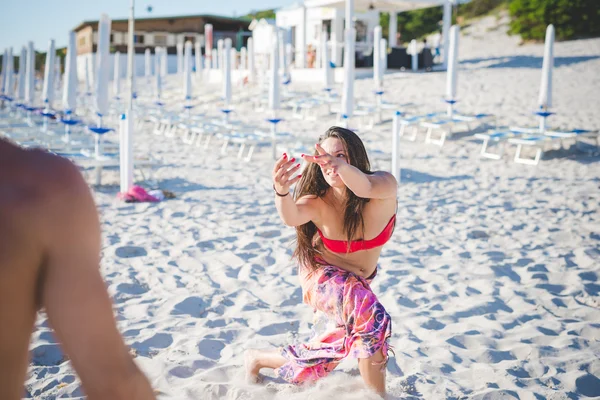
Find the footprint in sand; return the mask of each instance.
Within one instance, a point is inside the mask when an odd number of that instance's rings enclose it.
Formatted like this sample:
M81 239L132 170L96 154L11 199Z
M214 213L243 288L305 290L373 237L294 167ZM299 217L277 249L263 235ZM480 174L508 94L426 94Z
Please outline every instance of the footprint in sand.
M147 252L144 248L140 247L132 246L124 246L116 249L115 253L117 257L124 258L131 258L135 257L146 256Z
M586 374L576 379L575 383L577 388L577 392L586 396L591 397L595 397L600 396L600 379L592 374Z
M147 357L151 357L159 352L157 349L162 349L166 348L172 344L173 342L172 336L170 334L162 333L158 333L150 338L142 342L136 342L131 346L136 352L139 355Z
M221 351L226 347L221 341L212 339L204 339L198 343L198 350L201 355L210 359L215 360L219 360Z
M270 336L289 332L293 327L292 322L286 322L284 323L277 323L265 326L258 331L256 335Z
M199 297L192 296L185 299L181 302L175 305L172 311L171 310L171 315L188 315L197 318L202 318L208 305L205 300Z
M173 368L169 371L169 374L179 378L188 378L194 375L194 370L189 367L185 366L178 366Z
M444 328L445 326L446 325L438 321L432 319L422 324L421 327L428 330L440 330Z

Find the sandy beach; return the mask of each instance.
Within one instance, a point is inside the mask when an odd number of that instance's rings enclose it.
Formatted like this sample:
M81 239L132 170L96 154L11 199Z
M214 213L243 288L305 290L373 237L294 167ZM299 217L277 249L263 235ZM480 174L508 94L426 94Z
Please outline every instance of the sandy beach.
M441 148L423 143L423 134L415 142L401 141L401 180L398 193L398 221L392 240L384 247L373 289L393 319L393 356L389 360L387 387L391 399L600 399L600 154L561 149L548 152L537 168L512 162L513 148L500 162L479 158L480 140L459 133ZM162 399L345 399L377 399L364 386L354 359L347 359L329 376L311 387L295 387L267 374L262 385L244 383L243 353L246 348L268 348L308 339L314 314L303 302L293 254L295 231L279 221L273 200L270 149L258 150L250 163L219 154L217 143L205 150L184 144L181 139L154 135L150 130L136 133L136 154L153 154L163 165L153 173L159 187L174 192L177 198L158 203L127 204L117 200L119 171L106 171L103 186L93 189L102 223L103 239L101 271L113 300L119 327L136 360ZM543 44L519 44L520 38L506 35L506 20L488 16L461 32L457 109L466 113L495 113L500 125L536 126L535 109L541 77ZM558 129L600 129L600 38L555 43L554 115L548 125ZM26 383L27 398L43 399L83 397L81 384L50 330L45 313L40 313L31 342L32 358ZM445 72L413 73L388 71L385 77L386 101L415 104L405 110L412 115L444 110ZM359 129L375 168L390 170L391 126L389 121L369 130ZM279 129L316 140L334 121L334 116L319 116L316 121L292 119L288 110ZM236 118L269 126L247 105L237 105ZM355 94L371 101L372 80L357 80ZM320 91L322 86L291 82L291 91ZM217 84L205 90L220 90Z

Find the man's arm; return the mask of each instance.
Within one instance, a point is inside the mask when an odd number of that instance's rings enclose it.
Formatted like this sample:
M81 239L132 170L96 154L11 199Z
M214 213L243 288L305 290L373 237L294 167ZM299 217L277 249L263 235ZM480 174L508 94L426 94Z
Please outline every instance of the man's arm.
M43 280L40 286L42 304L46 309L50 322L81 380L88 399L155 399L154 394L147 380L135 364L117 329L109 296L99 270L99 258L101 242L99 221L96 208L89 189L76 168L66 161L60 160L57 170L57 181L61 187L55 196L51 196L47 204L48 225L45 233L46 241L45 261L42 272Z

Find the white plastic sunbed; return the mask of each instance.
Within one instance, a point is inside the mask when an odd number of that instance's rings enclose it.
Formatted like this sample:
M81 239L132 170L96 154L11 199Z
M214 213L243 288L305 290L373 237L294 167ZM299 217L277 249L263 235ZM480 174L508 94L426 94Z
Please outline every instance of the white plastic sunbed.
M471 131L473 123L482 124L490 124L490 121L494 121L494 126L496 125L495 116L492 114L473 114L475 115L462 114L454 112L452 116L444 115L438 115L424 121L420 122L420 126L426 128L427 132L425 142L437 145L441 147L444 145L446 138L451 137L453 133L453 128L458 125L465 124L467 131ZM437 130L441 132L439 138L433 138L433 132Z
M487 158L497 160L501 159L505 150L505 146L509 139L517 137L521 135L535 135L540 132L535 128L506 127L508 128L497 129L491 130L486 133L478 133L473 136L483 141L480 153L481 156ZM493 153L488 150L493 142L499 149L498 153Z
M576 141L581 138L588 137L596 137L597 145L600 148L600 138L596 131L592 131L579 129L568 131L547 131L534 135L521 137L517 137L508 139L508 143L515 144L517 148L514 159L514 162L529 165L537 165L542 157L546 147L557 143L557 141L562 148L564 140L571 139L575 139ZM533 147L536 151L535 156L531 158L522 157L521 153L524 147Z

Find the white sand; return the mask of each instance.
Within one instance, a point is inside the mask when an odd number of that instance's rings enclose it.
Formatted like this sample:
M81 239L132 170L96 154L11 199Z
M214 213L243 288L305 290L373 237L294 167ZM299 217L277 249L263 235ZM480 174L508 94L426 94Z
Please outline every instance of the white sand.
M448 141L444 148L402 141L402 182L399 192L398 226L381 256L381 269L372 287L393 318L392 356L388 368L388 388L391 398L458 399L573 399L600 396L600 217L600 158L564 150L552 152L537 168L513 164L507 157L503 161L479 160L480 143L470 136ZM161 188L174 191L178 198L157 204L125 204L115 201L118 174L105 174L108 185L94 192L103 223L102 271L115 304L119 327L139 364L164 399L376 399L364 388L355 360L347 360L327 378L310 388L296 388L267 375L264 385L244 384L243 353L245 348L277 346L308 338L313 311L302 302L292 254L295 231L284 226L277 217L271 188L269 151L258 152L251 165L218 155L216 144L208 153L186 146L179 140L145 134L137 143L143 152L152 151L167 165L155 173ZM535 125L534 110L540 81L543 44L518 46L518 39L506 36L502 29L488 30L497 20L489 18L477 23L460 38L459 110L496 113L503 124ZM551 127L600 129L600 39L555 44L554 103L558 115L549 118ZM26 386L31 398L82 397L79 381L52 336L43 313L31 343L33 358ZM445 73L411 74L386 75L386 99L417 104L412 113L443 109ZM362 134L377 168L389 169L390 123ZM288 119L281 128L316 137L334 122L329 116L314 122ZM356 93L371 93L371 81L357 81ZM237 112L246 119L262 119L250 112Z

